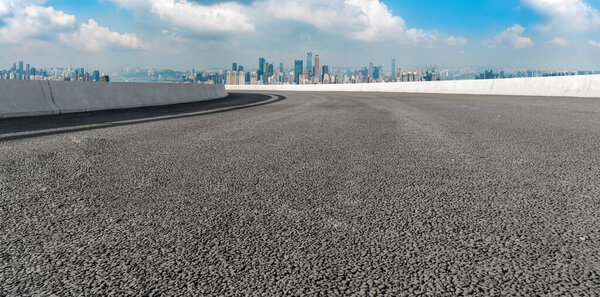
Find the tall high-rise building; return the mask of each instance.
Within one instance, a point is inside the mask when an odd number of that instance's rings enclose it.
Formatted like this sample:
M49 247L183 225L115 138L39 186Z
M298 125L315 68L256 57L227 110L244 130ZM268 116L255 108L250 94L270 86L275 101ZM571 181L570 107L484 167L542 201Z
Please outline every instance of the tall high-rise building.
M381 68L382 70L381 66L377 67L374 67L373 70L373 77L371 77L375 80L378 80L380 78L381 72Z
M368 72L368 76L371 80L373 77L374 71L374 67L372 61L369 65Z
M396 77L396 60L394 59L392 59L391 64L391 68L392 74L391 72L391 76L394 80Z
M242 65L238 65L237 67L237 71L239 72L243 72L244 70L243 66Z
M26 64L25 76L25 80L30 80L30 64Z
M24 73L23 65L23 61L19 61L18 75L18 79L21 80L23 79L23 71Z
M265 59L263 58L259 58L259 66L257 74L258 74L258 80L259 80L264 76L264 72Z
M300 82L300 75L302 74L303 66L303 61L301 60L295 60L294 75L294 82L295 84L299 84Z
M279 68L279 72L282 73L284 72L284 64L282 63L280 63Z
M318 80L316 81L321 82L322 78L321 77L320 61L320 57L319 55L315 55L314 60L314 77Z
M322 74L321 81L322 81L325 74L329 74L329 67L327 65L323 65L325 66L322 66Z
M98 70L94 70L93 72L92 79L93 81L98 82L100 81L100 72Z
M270 76L269 71L270 65L269 63L265 63L263 69L263 83L267 83Z
M241 85L245 84L244 79L245 81L245 77L243 72L233 71L227 71L226 75L226 79L225 84L230 85Z
M238 67L237 63L233 62L235 63L232 63L232 71L238 71Z
M312 62L313 56L312 52L308 52L307 55L306 73L309 73L309 77L312 73L313 75L313 66Z

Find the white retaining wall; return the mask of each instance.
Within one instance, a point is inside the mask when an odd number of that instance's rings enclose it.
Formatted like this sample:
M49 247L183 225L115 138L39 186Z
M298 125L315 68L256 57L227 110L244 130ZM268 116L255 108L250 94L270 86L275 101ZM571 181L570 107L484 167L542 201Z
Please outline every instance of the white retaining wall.
M162 105L184 103L223 98L228 95L223 85L185 84L151 83L120 83L49 81L34 81L0 80L0 118L45 115L89 111L126 108Z
M338 84L316 85L227 85L226 90L231 91L338 91L361 92L384 92L462 94L487 95L508 95L541 96L582 97L600 97L600 75L585 75L580 76L546 77L505 79L483 80L468 80L421 82L382 83L360 84Z

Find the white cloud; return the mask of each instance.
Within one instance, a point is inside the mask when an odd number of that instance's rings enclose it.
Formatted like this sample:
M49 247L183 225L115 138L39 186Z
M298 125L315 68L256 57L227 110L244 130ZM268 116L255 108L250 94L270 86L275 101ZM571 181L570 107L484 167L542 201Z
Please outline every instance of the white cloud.
M149 12L174 25L191 30L198 33L225 32L252 32L256 29L247 11L249 7L233 2L227 2L210 5L201 5L197 3L186 0L109 0L123 7L139 11Z
M67 14L52 7L47 7L34 4L30 4L26 1L2 1L2 11L5 16L0 27L0 42L18 44L32 39L43 40L55 40L59 33L71 30L75 25L75 16Z
M550 42L551 45L559 46L563 47L568 45L568 41L566 39L558 37L554 37Z
M450 36L444 39L436 33L416 28L410 28L400 16L396 15L380 0L258 0L250 5L245 5L234 2L227 2L210 5L203 5L191 0L109 0L123 8L132 10L137 13L155 15L172 26L169 32L179 29L186 29L198 33L235 33L254 32L256 23L274 25L268 21L275 19L296 21L309 24L324 32L340 35L353 40L369 42L376 41L394 41L407 44L424 44L430 46L442 43L455 46L460 46L466 44L466 38Z
M454 36L450 36L445 40L448 45L455 46L463 46L467 44L467 39L461 36L456 37Z
M484 43L489 47L511 47L515 49L520 49L530 47L534 45L534 42L528 37L523 36L524 31L525 33L525 28L518 24L514 24L513 26L509 28L497 35L491 40Z
M547 17L550 23L554 25L553 27L558 29L581 30L587 30L596 28L600 28L600 12L591 6L583 0L522 0L523 3L528 6Z
M600 42L595 41L593 40L589 40L588 43L590 45L595 48L596 48L600 49Z
M110 28L99 26L95 20L91 19L87 23L83 23L78 30L70 34L60 34L61 40L68 44L72 44L90 51L96 52L104 50L110 47L114 47L132 49L146 49L150 47L150 45L144 42L140 37L135 34L127 33L121 33L110 31Z
M346 37L354 40L367 41L394 40L409 43L425 42L429 43L434 42L438 39L436 35L419 29L409 28L401 17L394 15L386 5L378 0L331 0L327 1L317 0L266 0L258 4L258 11L264 10L278 19L292 20L310 24L323 31L334 34L341 34Z
M0 1L0 17L2 17L8 15L10 13L10 9L9 4L7 1Z
M552 25L548 24L543 24L545 25L539 24L535 26L534 25L534 30L539 32L546 33L552 31L553 27Z

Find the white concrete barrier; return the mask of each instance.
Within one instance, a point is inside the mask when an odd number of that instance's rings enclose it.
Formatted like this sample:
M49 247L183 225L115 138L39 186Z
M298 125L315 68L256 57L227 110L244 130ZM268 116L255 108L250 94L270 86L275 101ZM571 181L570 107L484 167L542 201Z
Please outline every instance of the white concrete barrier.
M584 75L582 76L544 77L484 80L468 80L420 82L382 83L360 84L338 84L316 85L227 85L226 90L231 91L320 91L375 92L422 93L461 94L486 95L545 96L574 97L600 97L600 75Z
M46 81L29 81L7 80L0 80L0 118L26 116L33 116L53 114L59 114L59 109L53 102L49 86Z
M202 101L223 98L228 95L223 85L185 84L153 83L108 83L52 81L34 81L0 80L0 118L44 115L90 111L164 105Z
M54 98L56 104L62 113L138 107L163 105L201 101L226 97L227 94L223 85L180 84L160 83L93 83L77 82L51 81L50 85Z

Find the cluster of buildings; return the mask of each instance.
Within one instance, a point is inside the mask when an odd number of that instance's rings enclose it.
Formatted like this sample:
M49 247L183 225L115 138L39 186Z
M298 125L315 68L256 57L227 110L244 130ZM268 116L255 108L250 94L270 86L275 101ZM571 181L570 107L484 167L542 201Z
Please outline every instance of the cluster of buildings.
M472 67L460 67L444 69L437 71L435 67L427 67L423 69L416 67L397 67L396 60L392 59L389 69L372 63L364 67L332 67L322 64L321 56L308 52L305 59L294 60L293 67L285 68L283 63L274 64L263 58L259 58L257 66L247 69L237 63L233 63L229 70L220 69L196 71L181 71L165 69L161 70L150 67L142 68L129 66L110 72L115 81L134 82L162 82L243 85L320 84L342 84L400 82L477 79L489 79L575 75L598 74L598 71L544 71L534 70L506 72L502 70ZM21 61L13 64L10 69L0 70L0 79L25 80L52 80L75 81L110 81L109 76L104 74L97 70L90 71L83 68L74 68L70 65L65 68L51 68L39 69Z
M51 80L74 81L95 81L97 82L110 80L108 76L100 73L100 71L96 70L92 71L91 73L83 68L74 68L70 65L66 68L60 68L38 69L35 67L31 67L30 64L26 64L22 61L19 61L17 67L17 63L13 63L12 69L0 70L0 79L17 80Z
M283 63L279 63L279 67L275 67L274 64L267 62L265 58L259 58L257 70L244 72L244 67L234 62L231 70L226 72L225 77L225 83L230 85L297 84L301 85L306 84L344 84L384 82L403 82L440 80L440 78L434 69L427 71L416 70L404 71L396 67L396 60L392 58L391 71L384 73L382 65L376 66L371 62L368 67L358 68L348 68L330 67L327 65L321 65L321 60L319 55L315 55L311 52L307 52L306 60L295 60L293 68L286 70Z
M485 71L477 75L476 79L493 79L516 78L539 77L569 76L598 74L596 71L538 71L534 70L522 71L518 71L514 73L507 73L502 70L494 72L494 70L486 69Z

